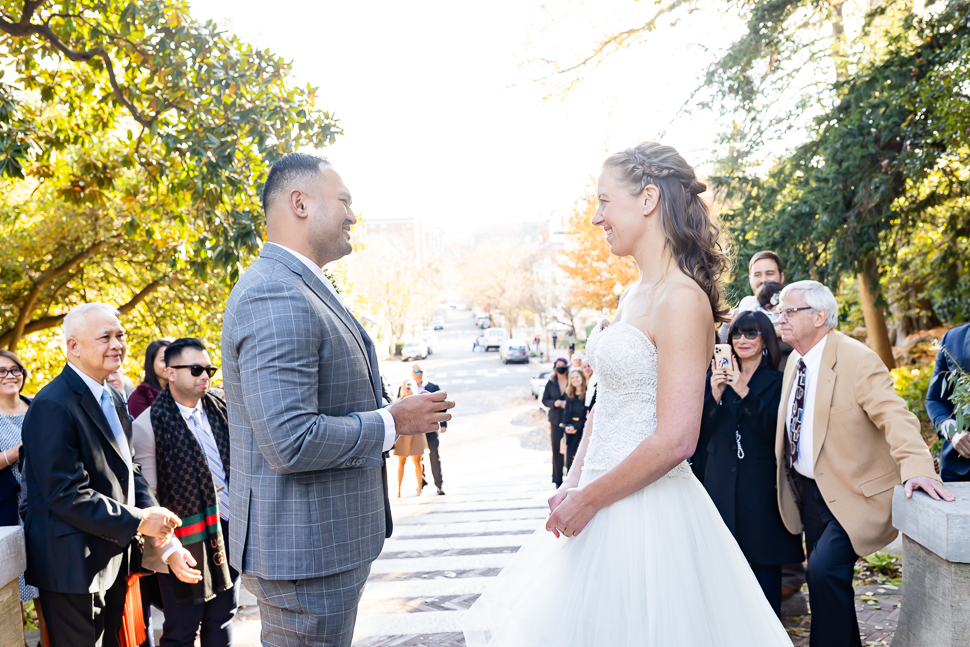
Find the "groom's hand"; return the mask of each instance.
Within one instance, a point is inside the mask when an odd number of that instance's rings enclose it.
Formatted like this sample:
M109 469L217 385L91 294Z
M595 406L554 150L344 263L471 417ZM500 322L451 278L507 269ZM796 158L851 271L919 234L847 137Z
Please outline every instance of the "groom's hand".
M446 412L455 406L455 402L447 400L447 393L443 391L408 396L387 408L394 418L397 435L414 435L439 431L439 423L451 420L451 414Z

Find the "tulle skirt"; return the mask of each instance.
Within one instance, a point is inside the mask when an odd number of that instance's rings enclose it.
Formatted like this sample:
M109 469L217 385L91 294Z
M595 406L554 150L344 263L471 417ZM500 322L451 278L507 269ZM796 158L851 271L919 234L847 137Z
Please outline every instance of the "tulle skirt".
M534 647L545 645L560 647L791 647L792 643L778 617L773 612L742 553L701 484L693 476L664 478L598 512L577 538L558 538L540 528L465 615L464 633L468 647ZM582 483L598 478L604 472L584 471Z

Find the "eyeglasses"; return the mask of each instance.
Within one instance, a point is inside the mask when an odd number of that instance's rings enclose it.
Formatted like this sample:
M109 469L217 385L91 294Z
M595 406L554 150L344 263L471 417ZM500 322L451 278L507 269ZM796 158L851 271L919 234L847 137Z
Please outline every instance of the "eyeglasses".
M752 341L762 334L760 331L735 331L731 336L731 340L739 340L743 336L746 340Z
M211 378L218 372L219 368L211 365L204 367L200 365L179 365L168 367L175 369L189 369L193 377L199 377L204 372Z
M421 370L415 370L414 369L413 374L423 374L423 371Z
M785 319L789 318L799 311L813 309L809 306L802 307L792 308L787 308L780 311L777 316L779 320L784 318Z
M4 379L8 374L17 377L21 377L24 373L22 369L17 366L15 366L8 369L6 368L0 368L0 379Z

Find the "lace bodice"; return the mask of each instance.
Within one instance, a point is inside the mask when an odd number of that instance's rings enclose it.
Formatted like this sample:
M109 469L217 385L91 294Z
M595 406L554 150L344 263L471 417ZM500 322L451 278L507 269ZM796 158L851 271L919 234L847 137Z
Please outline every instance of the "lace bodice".
M613 468L625 458L644 440L656 431L657 423L656 406L657 384L657 349L644 333L632 325L616 322L604 329L597 325L587 341L586 354L591 366L598 377L595 412L592 433L583 464L584 469L605 471ZM691 474L689 466L685 460L665 476L687 476Z

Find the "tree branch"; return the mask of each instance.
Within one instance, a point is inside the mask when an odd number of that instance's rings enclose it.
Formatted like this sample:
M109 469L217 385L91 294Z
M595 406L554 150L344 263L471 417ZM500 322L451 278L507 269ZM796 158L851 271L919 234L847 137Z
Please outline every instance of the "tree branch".
M128 314L151 294L170 280L171 276L165 276L151 282L136 294L128 302L116 308L123 315ZM24 326L20 339L29 334L58 326L62 321L66 313L56 315L48 315L31 321ZM0 335L0 346L9 346L14 337L14 329L11 329ZM15 344L11 350L15 350Z
M25 0L23 13L19 22L14 23L0 16L0 30L14 37L21 38L33 35L41 36L54 48L70 60L76 62L89 62L96 58L101 59L104 64L108 74L110 84L117 99L127 110L138 123L146 127L151 127L161 113L150 116L143 115L127 97L117 80L111 58L103 47L99 47L83 51L74 50L67 46L50 28L47 24L36 24L30 22L31 17L44 0Z
M597 46L591 54L584 59L569 67L554 72L546 76L534 79L533 82L545 81L557 75L565 74L582 68L598 58L605 59L611 52L603 53L612 46L616 50L626 45L627 42L642 33L652 31L660 17L675 10L683 4L687 4L689 0L674 0L670 5L660 8L645 24L609 36Z
M9 332L10 338L7 343L9 350L14 351L23 335L29 318L44 287L52 280L70 271L80 263L97 253L104 247L106 241L100 241L65 261L60 265L49 270L35 281L31 289L22 302L16 322ZM6 338L6 334L2 337Z

